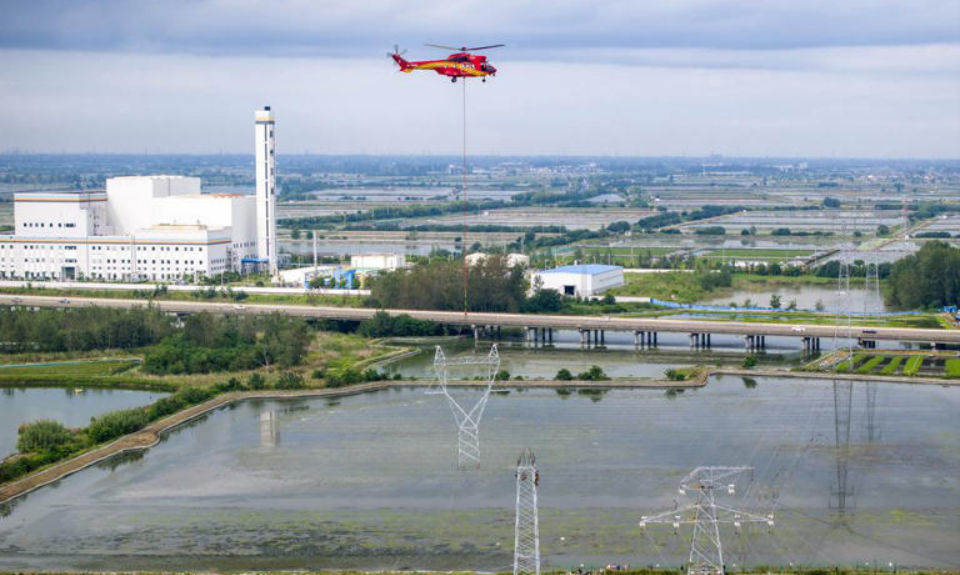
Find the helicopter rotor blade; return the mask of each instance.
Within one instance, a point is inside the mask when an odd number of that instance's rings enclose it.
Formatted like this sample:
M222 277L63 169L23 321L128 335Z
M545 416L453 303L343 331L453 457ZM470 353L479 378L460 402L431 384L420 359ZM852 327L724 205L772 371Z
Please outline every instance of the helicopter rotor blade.
M466 49L463 47L453 47L442 45L433 44L427 43L425 46L443 49L455 51L462 51Z
M494 45L490 45L486 46L476 47L465 48L465 51L476 51L496 48L505 46L505 44L498 44Z

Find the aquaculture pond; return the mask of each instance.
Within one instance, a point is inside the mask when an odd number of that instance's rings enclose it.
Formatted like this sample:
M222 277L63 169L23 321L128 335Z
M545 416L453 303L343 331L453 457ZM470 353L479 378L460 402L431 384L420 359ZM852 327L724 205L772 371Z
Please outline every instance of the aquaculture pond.
M512 559L516 457L524 446L534 449L541 478L539 489L541 551L546 567L607 564L680 566L687 556L690 531L673 534L670 527L638 529L640 516L674 508L680 478L699 465L750 465L756 469L736 479L737 495L717 494L723 504L777 517L775 528L745 526L743 536L722 530L727 566L813 564L955 567L960 561L960 448L960 388L728 376L682 394L660 390L562 391L534 389L491 395L481 426L482 463L478 469L456 470L456 428L445 398L410 387L327 400L248 401L218 411L174 432L148 453L107 462L37 491L6 507L0 520L0 569L233 569L274 568L451 569L508 570ZM481 397L478 390L460 390L455 397L467 406Z
M85 388L72 388L0 387L0 459L16 451L17 433L18 428L22 423L43 419L51 419L59 421L70 427L82 427L87 425L92 417L108 411L138 406L147 405L169 394L160 392L111 389Z
M625 379L662 379L667 369L692 366L699 359L688 348L672 349L666 348L660 351L639 354L634 350L632 335L611 333L606 336L607 344L601 348L593 347L581 349L577 332L556 330L554 334L554 343L548 346L525 343L518 338L495 340L481 340L475 345L472 339L447 339L426 344L421 341L409 341L399 340L394 343L414 347L418 353L388 364L381 369L389 375L400 374L404 377L421 379L434 377L433 363L436 343L440 343L447 358L458 358L489 351L491 345L497 343L501 362L500 368L508 372L512 378L535 379L553 379L560 369L566 369L575 375L588 370L592 365L601 365L608 377Z

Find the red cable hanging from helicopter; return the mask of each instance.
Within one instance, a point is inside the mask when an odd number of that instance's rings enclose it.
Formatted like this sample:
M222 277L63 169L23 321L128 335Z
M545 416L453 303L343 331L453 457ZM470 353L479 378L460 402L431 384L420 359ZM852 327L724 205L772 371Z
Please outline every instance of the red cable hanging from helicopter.
M449 77L454 84L458 78L480 78L483 83L488 76L495 76L497 69L487 62L486 56L472 54L469 52L491 49L506 46L501 44L467 48L463 47L457 48L442 45L426 44L428 46L456 51L445 59L440 60L408 61L402 57L406 51L401 52L396 44L393 53L387 53L396 63L402 72L409 73L415 70L432 70L443 76ZM467 139L466 80L463 85L463 131L461 199L464 203L463 219L463 231L461 239L463 262L464 312L465 319L469 311L469 266L467 258L469 247L467 241L469 209L469 201L467 193Z

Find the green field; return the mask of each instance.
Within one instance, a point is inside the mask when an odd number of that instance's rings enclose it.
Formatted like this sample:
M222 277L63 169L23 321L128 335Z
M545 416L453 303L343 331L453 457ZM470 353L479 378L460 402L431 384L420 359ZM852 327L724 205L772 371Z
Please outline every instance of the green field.
M923 376L933 377L960 378L960 359L953 357L946 357L943 362L943 368L939 367L943 354L919 355L903 355L863 352L854 353L853 359L838 363L834 368L837 373L847 373L893 375L916 376L924 368Z
M908 358L903 369L903 374L910 376L915 375L918 371L923 362L923 358L918 356Z
M624 274L625 285L612 289L607 292L615 295L649 297L670 301L686 303L693 303L705 296L708 292L702 287L696 274L683 272L668 272L664 273Z
M58 361L28 364L14 364L0 365L0 379L14 378L28 376L84 377L113 375L127 371L139 365L140 361L137 357L126 359L86 360L64 361Z
M722 257L729 259L739 259L762 260L773 262L777 262L789 260L802 257L808 257L814 254L814 250L774 249L728 249L726 250L712 250L702 257L713 259L718 259Z

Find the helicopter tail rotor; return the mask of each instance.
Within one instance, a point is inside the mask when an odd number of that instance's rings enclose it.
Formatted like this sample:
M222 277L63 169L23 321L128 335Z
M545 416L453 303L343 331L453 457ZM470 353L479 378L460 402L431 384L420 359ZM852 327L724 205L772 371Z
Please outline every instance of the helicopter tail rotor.
M393 59L397 64L402 72L410 72L411 66L409 62L402 57L408 50L399 51L399 46L395 43L393 52L388 52L387 56Z

